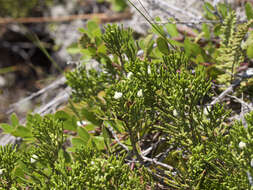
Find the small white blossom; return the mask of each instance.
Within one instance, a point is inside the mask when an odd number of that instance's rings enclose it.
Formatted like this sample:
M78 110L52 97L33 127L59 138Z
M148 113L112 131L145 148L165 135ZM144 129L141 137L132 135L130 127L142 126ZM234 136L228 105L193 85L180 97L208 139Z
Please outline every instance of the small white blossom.
M115 92L114 99L118 99L122 97L123 94L120 92Z
M253 166L253 158L252 157L250 164L252 168Z
M130 79L133 73L131 72L130 71L127 75L127 79Z
M88 122L84 120L82 121L77 121L77 126L81 127L81 126L89 124L88 123Z
M0 169L0 175L2 175L5 169Z
M142 89L138 91L137 94L138 97L142 97L143 95Z
M246 72L246 75L251 76L253 75L253 68L248 68Z
M178 116L178 114L177 110L173 110L173 114L174 116Z
M242 149L246 147L246 143L245 143L241 141L239 144L239 148Z
M31 163L35 163L37 161L38 157L38 156L34 154L34 156L33 154L30 160Z
M91 165L94 165L95 164L94 161L91 161Z
M148 66L148 69L147 73L150 74L151 74L151 70L150 66Z

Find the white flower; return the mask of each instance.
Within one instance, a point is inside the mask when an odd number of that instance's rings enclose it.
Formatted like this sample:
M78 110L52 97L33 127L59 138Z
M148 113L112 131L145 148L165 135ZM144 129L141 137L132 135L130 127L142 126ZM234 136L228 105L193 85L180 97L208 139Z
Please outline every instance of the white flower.
M127 75L127 79L130 79L133 73L131 72L130 71Z
M253 166L253 158L252 157L250 164L252 168Z
M148 69L147 73L150 74L151 74L151 70L150 66L148 66Z
M38 157L38 156L34 154L34 156L33 154L30 160L31 163L35 163L37 161Z
M246 143L245 143L241 141L239 144L239 148L242 149L246 147Z
M95 164L94 161L91 161L91 165L94 165Z
M5 169L0 169L0 175L2 175Z
M82 121L77 121L77 126L81 127L81 126L89 124L88 123L88 122L84 120Z
M142 97L143 95L142 89L138 91L137 94L138 97Z
M248 68L246 72L246 75L251 76L253 75L253 68Z
M123 94L120 92L115 92L114 99L118 99L122 97Z
M178 114L177 110L173 110L173 114L174 116L178 116Z

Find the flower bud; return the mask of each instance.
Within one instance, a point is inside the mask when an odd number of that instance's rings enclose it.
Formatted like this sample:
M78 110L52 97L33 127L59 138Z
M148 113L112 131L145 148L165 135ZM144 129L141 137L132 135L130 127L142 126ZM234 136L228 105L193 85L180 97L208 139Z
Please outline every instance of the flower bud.
M242 149L246 147L246 143L245 143L241 141L239 144L239 148Z
M120 92L115 92L114 99L118 99L122 97L123 94Z

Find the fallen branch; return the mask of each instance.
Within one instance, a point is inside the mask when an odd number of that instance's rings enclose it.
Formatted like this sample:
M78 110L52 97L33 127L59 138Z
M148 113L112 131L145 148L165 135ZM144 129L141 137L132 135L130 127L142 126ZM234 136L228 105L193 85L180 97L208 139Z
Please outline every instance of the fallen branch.
M235 96L229 95L227 93L227 96L232 98L236 100L234 101L236 101L246 107L251 111L253 110L253 107L249 104L248 104L241 99L240 99Z
M240 85L241 81L242 80L237 79L239 80L237 80L232 84L224 91L210 103L210 106L212 106L216 104L216 103L220 101L227 95L231 92L233 92L233 91L236 86Z
M144 161L148 161L149 162L157 165L165 168L171 171L175 169L171 166L164 163L160 162L155 159L149 158L142 155L141 156L141 157Z
M105 13L91 14L87 14L73 15L57 17L36 17L16 18L0 18L0 24L22 23L24 24L27 23L36 23L55 22L67 22L75 20L87 20L95 18L100 20L102 22L113 22L126 19L130 19L132 15L130 12L125 12L121 13L114 13L110 15Z

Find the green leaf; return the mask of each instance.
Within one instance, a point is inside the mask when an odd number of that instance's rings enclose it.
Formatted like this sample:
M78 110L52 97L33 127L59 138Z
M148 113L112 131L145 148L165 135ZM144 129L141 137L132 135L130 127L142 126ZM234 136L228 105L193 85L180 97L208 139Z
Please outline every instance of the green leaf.
M177 37L179 33L178 32L176 26L176 24L169 23L168 22L165 26L167 30L167 31L171 37Z
M70 54L76 54L80 53L80 49L81 50L77 43L71 45L67 48L67 52Z
M78 137L74 137L73 139L72 137L72 145L76 148L80 148L86 146L87 142L85 142L82 138Z
M11 120L12 125L15 127L19 125L19 121L16 114L14 113L13 113L10 118Z
M210 34L210 30L207 24L205 23L202 24L202 29L204 33L204 35L206 39L210 39L211 35Z
M65 112L63 111L57 111L55 114L55 118L60 120L61 121L65 121L71 119L71 116Z
M106 46L103 44L101 44L101 45L97 47L97 53L107 54L106 53Z
M214 20L216 19L216 15L213 13L211 12L215 10L214 8L210 3L206 2L205 1L204 6L205 16L207 19Z
M84 107L81 111L82 116L86 118L84 119L86 119L96 125L100 125L102 123L101 120L98 120L95 115L95 114L89 111L85 108Z
M1 125L0 123L0 128L2 128L2 129L5 133L9 133L9 134L15 130L15 127L12 126L8 124L4 123L2 123Z
M198 56L196 55L201 54L201 49L198 44L191 42L189 38L186 38L184 42L185 51L187 56Z
M127 7L127 4L125 0L112 0L112 10L117 12L121 12L122 11Z
M97 126L91 123L87 123L89 124L85 125L85 129L88 131L96 130L94 129L97 128Z
M104 138L100 136L94 136L92 139L94 143L95 143L97 148L99 149L97 150L104 150L106 146L105 147Z
M160 52L162 52L162 53L167 55L168 53L169 55L169 47L167 41L161 37L158 37L157 40L157 46Z
M214 28L214 33L216 36L220 36L222 34L221 30L222 26L221 24L217 24Z
M58 154L59 154L59 157L62 158L63 157L67 163L70 163L71 161L71 157L69 153L62 149L61 149Z
M87 48L90 53L91 56L97 55L96 54L97 49L94 47L89 47Z
M101 36L102 34L100 29L99 26L96 21L92 20L89 20L87 23L87 34L88 34L90 38L95 38L97 36Z
M78 128L77 123L77 121L75 117L73 116L72 118L67 120L63 122L63 128L66 130L73 131L77 131L77 126Z
M32 137L32 135L31 131L27 128L23 126L18 126L15 131L14 130L11 134L14 136L23 138L27 138Z
M222 3L219 3L218 6L218 10L221 14L224 19L227 15L228 8L226 4Z
M24 168L20 165L19 165L15 167L14 172L14 176L21 178L25 178L25 173Z
M75 116L72 116L67 113L63 111L59 111L55 113L55 118L61 120L59 121L63 121L63 127L65 130L76 131L77 127L77 121Z
M78 30L79 32L84 34L85 32L86 34L86 30L83 28L79 28Z
M253 9L250 3L248 1L245 5L245 12L248 20L249 20L253 19Z
M111 151L109 150L111 150L110 146L111 140L110 135L108 131L104 125L102 129L102 133L104 140L104 142L106 146L107 150Z
M80 53L82 53L83 57L82 55L81 60L88 61L92 58L92 56L89 51L88 49L82 49L81 48Z
M251 44L247 49L247 55L251 60L253 57L253 44Z
M86 131L87 130L82 127L78 127L77 132L78 134L87 145L87 141L88 142L90 138L90 134Z

